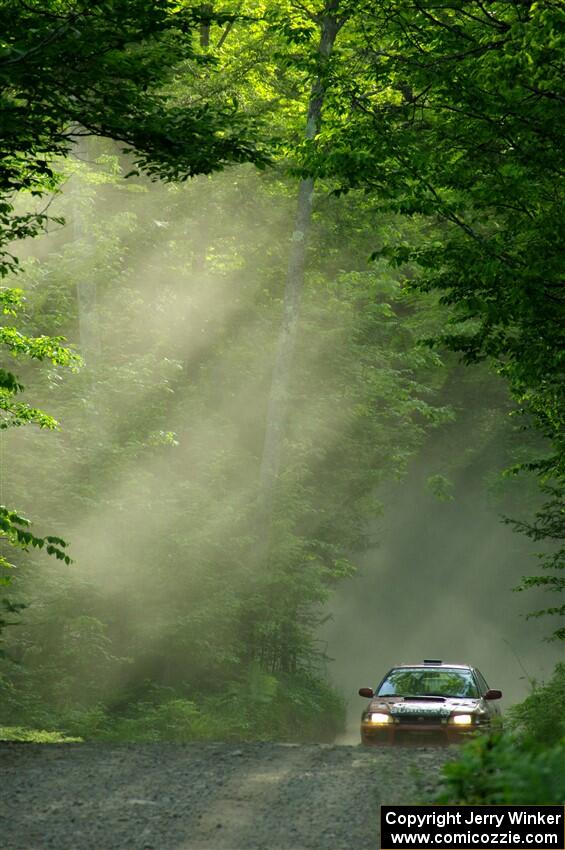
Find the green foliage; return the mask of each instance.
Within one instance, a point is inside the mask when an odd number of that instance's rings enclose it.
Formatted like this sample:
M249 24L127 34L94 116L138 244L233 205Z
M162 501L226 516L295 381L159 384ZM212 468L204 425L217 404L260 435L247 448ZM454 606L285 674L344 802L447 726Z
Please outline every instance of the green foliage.
M22 194L37 198L57 190L61 180L59 165L83 136L105 136L121 141L124 153L134 153L132 175L142 170L154 178L185 180L196 173L210 173L231 162L253 161L262 166L267 158L248 137L254 124L234 110L231 98L179 103L170 90L179 67L184 63L185 73L196 79L199 60L192 34L202 19L197 9L163 0L156 2L113 0L100 5L78 0L64 7L59 2L23 4L9 0L0 9L0 278L18 270L19 260L12 248L13 242L38 235L50 220L44 208L21 209ZM1 326L0 343L9 353L76 369L81 359L63 345L64 337L28 336L15 327ZM0 368L0 429L33 423L44 429L56 429L57 421L40 409L14 397L25 388L12 372ZM40 538L20 529L25 521L5 508L3 536L11 545L44 547L48 553L69 560L59 547L66 545L57 538ZM15 315L22 304L22 290L2 288L0 302L4 315ZM3 609L12 615L23 605L4 598ZM234 16L208 16L208 21L223 23ZM63 224L63 217L55 216L50 221ZM12 567L4 557L0 567Z
M565 664L561 663L557 665L552 677L547 683L535 686L531 694L522 702L510 708L508 712L508 717L511 725L521 734L542 745L552 746L565 738Z
M0 726L0 741L8 741L41 744L70 743L81 742L83 738L69 737L58 732L35 729L30 729L20 726Z
M345 726L345 704L326 681L312 676L276 677L267 675L256 666L252 666L242 681L229 683L224 690L213 697L202 693L193 693L189 698L179 690L146 682L142 699L136 699L134 693L126 694L120 706L114 708L94 701L89 707L75 703L51 713L35 701L18 700L20 721L30 727L3 727L11 740L36 740L36 728L40 725L59 730L45 735L60 736L60 740L94 740L110 742L187 742L201 740L236 741L240 740L319 741L332 741ZM4 706L2 716L9 713Z
M67 156L81 135L106 136L120 141L125 150L134 151L134 173L141 169L155 178L184 179L198 173L209 173L231 162L253 161L262 165L266 157L252 140L253 126L229 101L217 96L214 102L187 97L181 104L167 91L182 66L186 77L198 78L199 59L193 34L201 18L196 8L166 0L113 0L100 4L76 0L66 7L57 2L20 4L19 0L6 0L0 9L0 162L0 276L14 270L18 262L8 243L37 234L47 223L46 211L15 212L13 194L24 191L37 196L53 191L60 181L54 158Z
M561 805L565 796L565 743L564 739L547 748L531 741L525 741L507 734L494 736L477 738L464 747L458 760L448 764L443 769L443 789L436 802L452 804L481 805L485 804L528 805Z
M431 492L434 494L439 501L452 501L454 497L451 492L453 485L446 477L440 474L436 474L428 478L426 483Z
M385 257L405 271L406 287L437 294L447 309L445 326L431 343L459 352L467 364L486 359L507 381L526 418L551 443L527 468L537 470L542 485L548 485L563 503L565 411L563 390L565 313L562 292L561 248L563 227L563 111L565 7L549 0L534 3L494 2L487 7L475 0L452 6L412 0L393 0L384 4L358 4L364 17L362 31L351 30L350 49L366 59L354 78L336 75L334 107L318 140L304 147L305 169L339 180L342 189L357 187L380 199L382 206L428 222L429 238L416 244L405 239L385 240L372 256ZM534 525L525 523L523 531L552 545L555 534L545 534L547 507ZM527 579L523 586L563 587L558 573ZM563 569L562 549L545 563L549 571ZM547 610L555 616L564 613L559 605ZM564 533L561 511L559 540Z
M563 542L565 538L565 507L563 499L563 487L554 483L543 483L541 489L545 499L543 505L536 513L533 522L508 520L516 529L535 541L551 542L554 544L552 548L539 554L538 559L545 573L523 577L521 583L515 590L521 591L533 588L540 588L551 593L562 593L565 589L565 577L561 574L565 567L565 548ZM563 618L565 614L565 603L542 608L527 615L536 618L542 616L558 617ZM565 626L558 626L550 636L550 640L565 640Z
M444 768L444 787L438 802L462 804L561 804L565 796L565 664L558 664L550 681L542 685L535 685L532 692L523 702L511 707L507 715L511 732L478 738L464 747L459 758Z
M243 682L235 684L228 688L221 705L213 709L219 724L225 711L227 717L236 718L234 730L224 728L223 735L233 739L254 740L311 741L332 741L339 732L343 731L345 724L345 706L343 700L325 680L315 676L304 674L281 676L274 676L264 672L258 664L253 664L249 670Z
M195 702L178 697L165 691L159 694L150 691L146 700L129 704L126 712L121 716L110 716L104 707L96 706L90 709L75 709L57 720L67 730L80 730L79 734L86 740L95 740L109 742L132 742L143 743L166 742L185 743L196 740L205 740L213 737L214 724L202 712Z
M59 538L54 536L38 537L29 531L30 521L5 507L0 505L0 538L8 541L11 546L26 550L30 547L45 549L46 553L54 556L68 564L70 563L70 559L63 550L67 544Z
M64 338L44 336L34 337L25 335L15 328L2 326L0 330L0 344L14 357L23 356L36 361L49 360L53 365L77 369L81 362L79 356L62 345ZM57 428L57 422L52 416L24 402L14 401L14 397L25 389L19 380L11 371L0 369L0 433L5 429L31 424L50 430ZM0 505L0 540L5 541L10 547L28 551L30 547L43 550L70 565L71 561L65 550L67 543L59 537L51 535L40 537L30 532L30 521L14 510ZM0 291L0 308L5 315L16 316L22 305L22 290L2 287ZM6 617L16 614L26 606L4 596L0 601L0 608L4 613L0 618L0 635L6 626L12 624ZM11 575L5 571L13 570L16 566L0 553L0 587L6 588L11 582Z
M36 337L25 335L14 327L1 326L0 331L0 343L13 357L22 356L38 361L49 360L52 364L76 370L81 364L81 358L67 347L63 346L64 338L41 335ZM13 373L5 369L0 369L0 430L32 423L51 431L57 427L57 421L43 411L33 407L27 403L14 400L15 396L24 391L24 387ZM23 305L23 292L19 289L1 287L0 292L0 308L4 315L16 316Z

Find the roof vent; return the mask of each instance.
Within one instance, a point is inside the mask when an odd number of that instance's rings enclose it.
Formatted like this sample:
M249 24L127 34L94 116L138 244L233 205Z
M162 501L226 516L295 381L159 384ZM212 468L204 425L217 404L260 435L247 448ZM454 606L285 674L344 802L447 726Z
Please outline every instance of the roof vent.
M424 659L424 664L441 664L443 663L442 660L436 659Z

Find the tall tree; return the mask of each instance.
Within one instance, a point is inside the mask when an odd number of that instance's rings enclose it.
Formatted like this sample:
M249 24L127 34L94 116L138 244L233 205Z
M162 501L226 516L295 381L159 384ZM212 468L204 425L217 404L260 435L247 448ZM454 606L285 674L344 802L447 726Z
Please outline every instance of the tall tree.
M97 300L97 288L94 269L90 260L94 252L93 238L89 230L85 206L89 203L83 194L84 185L80 178L80 163L88 160L88 138L81 135L79 127L75 139L74 155L77 166L72 182L71 192L73 200L72 209L72 224L74 241L88 246L84 263L77 269L76 294L79 322L79 345L82 357L87 367L93 367L101 353L99 320Z
M314 182L313 177L307 176L300 181L298 192L296 214L288 261L281 328L274 363L266 419L265 434L260 473L260 508L264 550L268 551L274 497L281 461L288 408L288 395L294 349L300 312L300 303L304 285L304 278L312 213ZM317 48L314 79L308 104L305 137L309 141L314 139L320 131L325 93L329 82L330 59L336 38L346 18L339 16L340 0L327 0L320 12L310 16L319 29L319 42Z
M552 546L565 536L562 505L565 480L565 411L563 385L565 370L565 311L561 258L563 227L563 110L565 70L565 6L552 0L483 3L479 0L441 4L426 0L395 0L385 3L365 2L363 53L366 62L364 75L341 94L348 107L320 139L312 162L313 172L338 177L344 187L359 187L381 198L383 205L411 216L442 222L426 245L389 244L380 252L408 271L407 285L422 291L437 291L450 316L436 342L460 353L468 364L486 359L507 379L518 405L552 445L546 455L528 465L537 470L550 499L534 525L522 525L536 540L545 537ZM551 573L527 581L554 590L564 589L562 554L546 561ZM565 614L565 606L556 605L549 611L556 616Z

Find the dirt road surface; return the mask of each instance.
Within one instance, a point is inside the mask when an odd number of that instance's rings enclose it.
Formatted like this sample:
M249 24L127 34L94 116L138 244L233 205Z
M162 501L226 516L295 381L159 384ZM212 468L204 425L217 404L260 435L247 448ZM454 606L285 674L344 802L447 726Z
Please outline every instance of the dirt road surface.
M380 803L418 803L437 788L440 766L454 754L451 748L413 748L375 749L338 745L233 744L143 745L65 744L47 745L0 743L0 850L357 850L378 848L378 820Z

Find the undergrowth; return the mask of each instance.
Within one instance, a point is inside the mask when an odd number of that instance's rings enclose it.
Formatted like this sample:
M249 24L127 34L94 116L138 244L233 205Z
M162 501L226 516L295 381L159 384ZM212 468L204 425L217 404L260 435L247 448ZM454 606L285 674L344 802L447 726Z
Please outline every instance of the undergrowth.
M7 741L25 743L48 744L59 743L74 743L82 741L82 738L70 737L56 731L51 731L25 728L20 726L0 726L0 741Z
M18 705L18 721L32 729L54 729L51 734L96 741L118 742L185 742L206 740L316 742L333 740L345 725L345 707L343 699L321 678L304 674L286 678L273 676L253 667L241 682L227 684L225 689L206 695L148 684L142 695L123 694L119 704L68 705L56 712L48 710L31 699ZM9 723L6 714L1 712L0 722Z
M443 786L437 802L453 804L547 804L562 805L565 798L565 664L558 664L550 681L535 687L530 695L521 703L511 708L508 713L508 731L478 738L466 745L457 760L443 767Z

